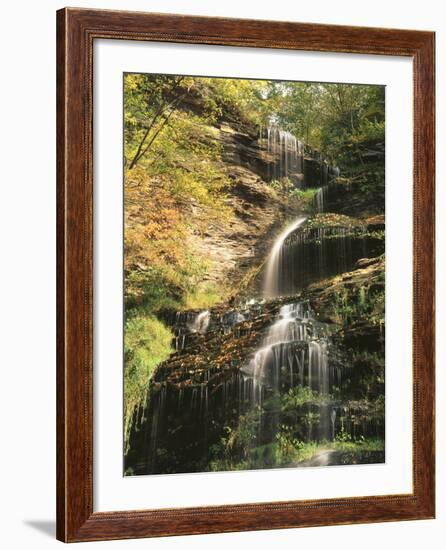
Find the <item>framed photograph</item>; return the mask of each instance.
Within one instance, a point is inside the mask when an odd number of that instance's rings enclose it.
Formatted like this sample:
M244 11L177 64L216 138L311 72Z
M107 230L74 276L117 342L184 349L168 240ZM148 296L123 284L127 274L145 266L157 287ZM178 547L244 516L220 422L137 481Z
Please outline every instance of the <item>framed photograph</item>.
M434 518L434 33L429 32L65 8L57 13L58 342L57 357L57 537L67 542Z

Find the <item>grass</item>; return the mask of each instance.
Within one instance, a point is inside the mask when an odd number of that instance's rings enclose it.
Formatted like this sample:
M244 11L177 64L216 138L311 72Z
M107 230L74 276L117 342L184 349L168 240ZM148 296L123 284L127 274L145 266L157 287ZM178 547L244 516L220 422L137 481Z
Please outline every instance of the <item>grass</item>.
M124 425L125 443L126 449L135 410L144 404L150 379L157 366L169 357L173 350L172 345L173 334L161 321L151 316L135 316L128 320L125 325L124 354L125 367L124 372Z
M221 302L222 298L221 294L213 283L209 283L205 285L198 286L186 294L183 300L182 309L186 310L191 309L207 309Z

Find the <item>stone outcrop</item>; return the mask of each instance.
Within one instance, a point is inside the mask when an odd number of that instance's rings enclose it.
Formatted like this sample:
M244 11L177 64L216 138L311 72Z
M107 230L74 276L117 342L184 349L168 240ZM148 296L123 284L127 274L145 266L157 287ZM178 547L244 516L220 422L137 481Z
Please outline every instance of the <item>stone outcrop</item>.
M354 436L367 432L371 427L382 436L383 428L375 419L384 412L371 413L361 399L374 399L383 393L384 367L384 214L374 204L364 207L364 199L352 180L329 176L329 167L316 152L305 152L306 187L318 186L325 182L314 208L319 214L312 215L280 241L281 269L290 273L290 281L285 281L279 298L262 298L263 267L274 242L288 220L303 216L297 206L266 183L271 174L271 164L279 162L276 153L270 150L249 124L241 124L228 112L216 125L205 129L201 138L220 142L223 167L231 183L227 190L227 203L234 215L213 223L190 238L192 246L211 261L206 280L222 287L229 281L232 294L225 302L207 310L163 311L163 320L173 331L176 352L157 368L150 382L146 401L135 414L129 452L126 457L126 469L135 474L204 471L208 468L210 449L220 441L226 429L235 429L241 417L254 409L264 394L274 398L274 392L268 387L256 402L259 380L251 373L253 357L268 346L275 348L264 360L264 366L272 368L277 391L287 392L299 386L326 395L333 390L337 397L330 404L320 401L304 412L314 414L325 439L332 422L334 435L337 410ZM296 332L290 340L269 342L272 327L282 324L284 307L291 309L299 307L299 318L290 318ZM266 412L271 430L260 443L271 443L278 432L274 414ZM322 392L319 382L323 372L327 384ZM201 216L198 208L192 207L191 216ZM196 106L192 100L189 108L198 112L199 99ZM311 432L301 435L312 441ZM296 383L298 368L302 380ZM360 426L354 418L362 418ZM297 177L292 183L301 183Z
M217 284L225 283L229 276L232 287L236 287L250 269L257 267L261 264L273 237L275 228L282 223L285 216L290 214L288 205L275 191L264 183L257 174L245 167L238 165L228 165L227 170L232 183L228 190L227 203L232 209L234 215L228 220L224 220L210 224L205 232L192 237L194 247L210 261L210 267L207 279Z
M229 278L232 287L239 287L250 271L253 276L263 263L277 233L286 221L300 214L297 203L288 200L267 183L271 172L271 166L279 162L279 156L268 150L266 140L260 138L252 129L243 131L232 122L222 121L216 126L208 127L203 133L203 140L216 140L221 146L221 155L224 168L231 182L227 190L227 204L231 207L234 214L231 219L213 223L203 234L193 236L191 244L212 262L206 280L219 284ZM313 152L313 158L308 151L305 155L304 166L308 173L305 187L321 185L322 178L320 153ZM298 174L295 179L296 185L304 186L302 180L303 174ZM199 211L194 211L192 215L199 216ZM257 278L254 286L260 286Z

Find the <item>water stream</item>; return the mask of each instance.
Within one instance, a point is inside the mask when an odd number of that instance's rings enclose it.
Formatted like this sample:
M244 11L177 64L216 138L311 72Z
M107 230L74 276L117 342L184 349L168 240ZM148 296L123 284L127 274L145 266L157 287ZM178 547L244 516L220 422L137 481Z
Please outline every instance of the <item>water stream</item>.
M280 406L270 406L271 402L298 388L309 389L316 399L299 413L300 439L304 441L322 441L334 439L339 430L351 431L355 437L372 429L379 430L373 422L359 426L354 420L356 413L331 397L342 386L343 374L342 366L337 360L329 325L318 321L308 302L300 298L299 292L308 284L333 274L347 271L359 258L367 256L367 244L360 234L342 227L305 227L307 217L299 216L278 235L268 256L264 271L262 299L254 299L230 308L177 312L169 322L175 335L174 342L176 353L163 369L159 369L151 381L146 404L136 414L132 444L135 454L127 456L127 462L135 473L168 473L166 464L174 471L200 471L200 459L207 456L210 442L220 441L223 426L236 426L240 418L251 411L260 410L261 414L255 445L265 445L274 442L280 429L281 418ZM267 130L267 149L275 159L270 169L270 180L305 173L304 145L290 133L271 125ZM339 169L331 166L320 156L320 186L314 198L314 209L320 213L325 212ZM202 367L196 368L193 353L199 353L206 341L205 351L226 342L226 336L230 345L224 349L231 361ZM234 353L239 345L238 339L258 330L254 346L239 364Z
M252 380L251 402L253 407L262 405L266 398L284 393L297 386L308 388L319 395L327 397L327 404L322 403L318 410L320 416L317 433L311 434L319 439L330 439L332 432L329 421L332 408L328 403L328 394L332 387L341 383L341 370L336 366L330 365L328 357L329 339L329 332L326 325L317 321L309 305L304 302L292 302L281 307L277 319L270 327L260 347L247 366L242 369L243 374ZM274 440L275 433L269 433L269 439ZM277 427L277 421L272 424Z
M332 166L330 162L321 153L314 150L307 146L295 136L291 133L280 128L276 124L271 124L264 130L260 130L260 138L266 139L266 147L270 160L268 164L268 172L267 177L268 181L279 180L283 178L289 178L296 187L308 187L311 179L311 185L316 186L318 181L321 187L328 185L331 180L339 175L339 168Z
M278 237L275 242L268 258L265 271L264 294L267 298L276 297L280 292L280 274L281 256L283 252L283 246L286 239L290 235L306 222L306 217L299 217L282 232Z
M277 180L283 177L289 177L295 174L300 174L304 172L304 144L292 134L275 126L269 126L267 129L267 149L269 154L274 158L274 162L269 165L269 180Z

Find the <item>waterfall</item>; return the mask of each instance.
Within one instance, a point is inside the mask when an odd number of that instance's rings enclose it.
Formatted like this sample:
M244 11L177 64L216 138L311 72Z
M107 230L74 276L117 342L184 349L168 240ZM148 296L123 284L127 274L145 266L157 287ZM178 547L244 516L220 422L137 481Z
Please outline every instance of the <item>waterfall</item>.
M367 233L367 226L360 225L352 227L336 226L321 227L308 225L304 225L305 219L300 217L288 227L277 239L267 260L265 268L263 293L266 298L271 298L294 295L310 284L352 269L359 259L378 255L383 253L383 242ZM324 208L325 196L322 192L319 199L319 207Z
M336 341L332 341L329 325L318 321L307 302L289 299L288 304L281 300L250 300L238 308L226 311L211 309L207 334L187 333L189 340L184 351L178 353L154 373L140 421L134 423L130 436L130 452L126 458L126 467L131 467L135 474L199 471L203 454L212 445L221 440L223 426L236 426L240 418L250 413L255 420L252 438L246 445L254 451L277 441L286 412L282 407L289 392L291 400L296 387L296 398L301 399L297 388L309 388L315 395L308 401L294 406L296 438L301 441L322 441L332 439L341 431L354 437L382 434L384 429L380 414L369 410L360 403L335 400L336 390L348 377L341 376L344 365L337 354ZM213 345L219 345L228 336L225 352L230 351L227 358L217 363L205 356L204 361L198 364L194 360L195 344L211 351ZM181 312L174 316L178 321L192 323L202 312ZM245 340L247 333L253 335L256 348L251 352L251 344L240 357L232 355L232 350L245 347L250 340ZM204 326L197 322L197 328Z
M324 211L324 193L325 189L326 188L322 187L317 190L317 191L314 198L314 204L315 210L319 213L323 213Z
M196 311L176 312L175 319L173 323L173 328L175 336L173 343L176 351L183 351L197 335L206 333L209 327L211 320L211 316L208 310L197 312Z
M169 324L172 328L175 336L173 342L175 350L179 352L187 348L190 344L198 342L200 335L204 335L208 332L217 330L226 333L234 326L244 321L245 317L239 310L230 310L218 315L207 310L199 311L176 312L175 316L169 319Z
M339 176L340 172L339 168L335 166L331 167L324 163L324 168L321 172L321 187L317 191L314 197L313 205L316 212L321 213L326 212L327 204L336 193L337 189L335 180Z
M243 370L244 374L252 378L254 389L252 399L255 404L261 404L262 389L265 385L278 392L280 379L283 374L282 369L288 370L289 386L305 385L319 393L328 394L330 385L330 378L334 380L333 372L330 376L328 361L327 348L327 336L319 323L314 319L311 309L304 302L298 302L285 305L281 307L278 318L269 329L260 347L247 366Z
M209 325L210 319L210 313L208 310L204 310L197 315L191 324L190 327L191 330L198 333L203 334L205 333Z
M290 177L303 172L303 164L304 150L303 143L298 140L294 135L287 131L281 130L275 124L267 127L267 151L273 158L273 163L269 165L268 176L270 180L276 180L285 177Z
M275 240L265 265L263 288L264 299L248 298L243 294L238 299L203 310L169 312L165 320L174 335L175 354L157 368L150 381L144 406L139 409L130 433L130 449L126 462L136 474L202 471L203 459L226 436L228 427L235 431L240 420L254 418L251 441L244 443L250 449L266 454L268 444L277 443L291 409L294 416L293 435L298 441L332 440L342 431L355 438L363 434L381 435L385 427L379 412L370 411L361 403L342 401L342 384L349 385L348 362L327 325L318 321L307 302L297 301L297 293L310 283L348 270L359 258L376 256L383 244L373 244L372 254L368 256L365 238L365 227L318 226L318 222L305 224L307 218L299 217L287 226ZM314 207L319 212L332 211L333 202L339 201L339 185L334 182L340 170L330 165L321 154L310 149L290 133L271 125L260 130L260 138L267 138L268 176L271 181L287 177L297 186L303 181L307 187L320 187L315 194ZM233 450L229 445L226 451L229 455ZM313 391L300 392L299 388Z
M266 395L277 395L285 390L298 386L307 387L319 395L328 397L331 388L338 381L336 369L330 366L328 358L328 336L323 324L316 321L308 304L300 302L283 305L280 309L278 319L272 324L262 342L261 347L257 350L247 366L242 369L244 376L252 381L251 406L262 406ZM333 432L333 407L328 401L319 403L319 419L316 436L320 439L330 439ZM278 418L271 423L269 437L275 438L274 428L278 423Z
M279 180L282 178L289 178L297 187L306 186L327 186L332 178L339 176L339 168L330 164L323 154L305 145L291 133L281 129L276 124L271 124L265 129L266 146L269 158L268 163L268 170L267 177L268 181ZM307 167L305 160L305 150L318 167L316 172L311 167ZM260 127L260 136L262 139L264 130Z
M302 217L299 218L284 230L279 236L275 242L267 262L265 275L264 288L264 293L266 297L274 297L278 295L280 290L279 286L280 268L280 258L282 250L282 247L287 237L295 231L305 222L306 218Z

